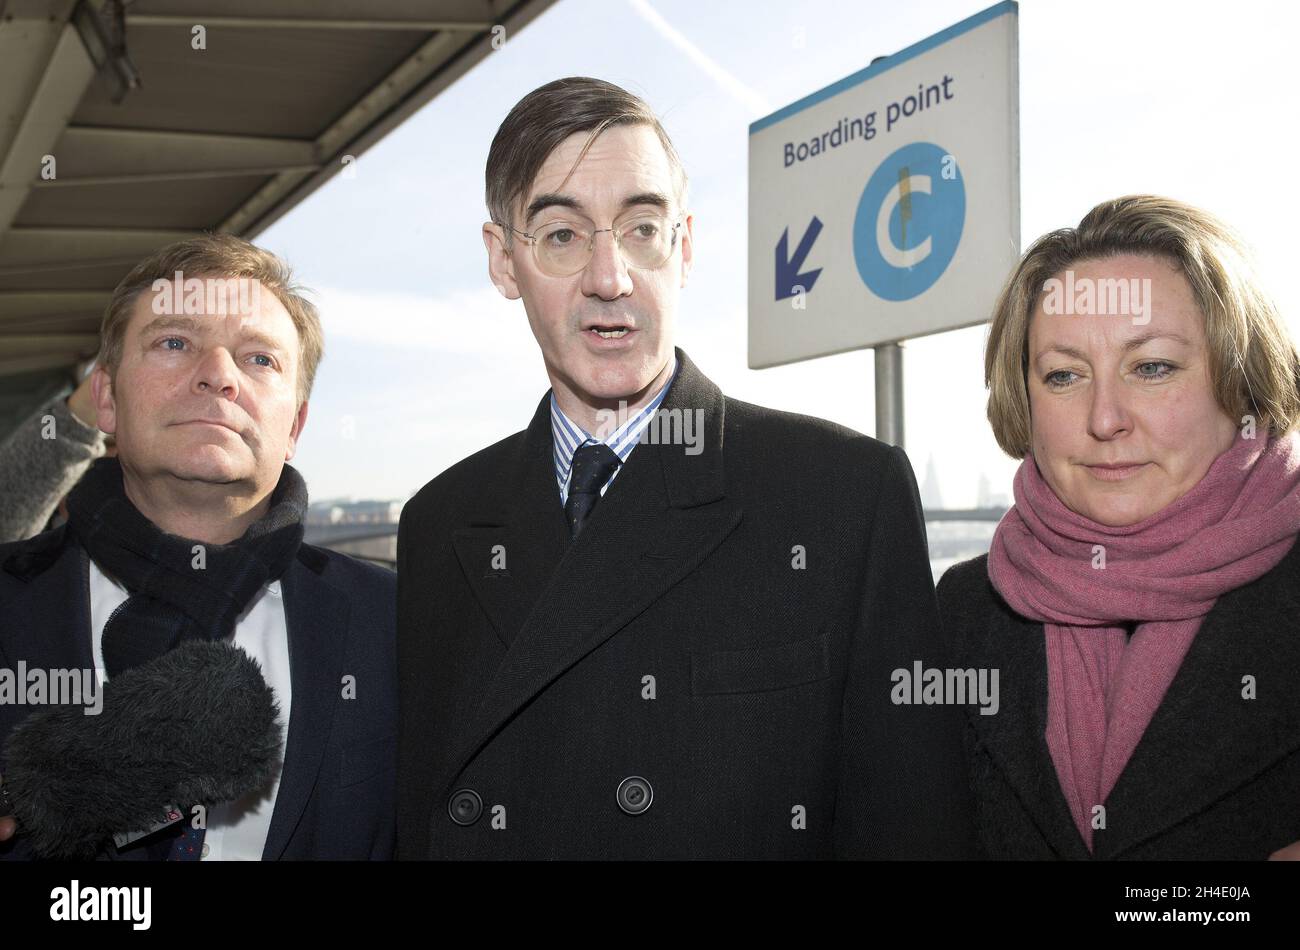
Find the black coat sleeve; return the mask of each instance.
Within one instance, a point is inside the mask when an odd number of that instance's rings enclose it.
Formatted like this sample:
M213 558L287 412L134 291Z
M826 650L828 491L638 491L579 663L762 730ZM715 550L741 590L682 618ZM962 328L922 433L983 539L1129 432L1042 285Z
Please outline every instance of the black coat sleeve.
M941 636L919 492L910 463L902 450L891 446L866 488L876 493L875 513L872 517L858 621L853 633L841 718L841 765L834 823L836 857L881 859L968 858L974 855L972 800L961 748L962 709L953 706L897 704L892 699L895 669L911 674L917 660L925 667L945 667L948 663Z

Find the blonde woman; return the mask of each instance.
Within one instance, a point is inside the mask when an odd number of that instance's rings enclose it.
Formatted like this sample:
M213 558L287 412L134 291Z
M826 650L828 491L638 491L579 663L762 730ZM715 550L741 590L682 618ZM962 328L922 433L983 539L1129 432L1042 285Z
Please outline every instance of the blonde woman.
M1209 214L1171 199L1134 195L1098 204L1076 228L1054 231L1035 242L1010 278L994 313L985 357L990 423L1002 450L1022 461L1014 480L1015 504L998 526L989 554L950 568L937 587L941 611L961 667L999 668L1001 693L997 715L968 715L966 742L983 848L988 857L1031 859L1265 859L1300 841L1300 552L1300 444L1292 430L1300 411L1300 360L1276 310L1252 279L1242 242Z

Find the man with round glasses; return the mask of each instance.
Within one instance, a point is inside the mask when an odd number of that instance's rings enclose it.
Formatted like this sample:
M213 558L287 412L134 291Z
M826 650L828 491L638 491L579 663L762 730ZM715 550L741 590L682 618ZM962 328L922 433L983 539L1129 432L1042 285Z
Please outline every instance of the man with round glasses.
M678 302L693 263L693 223L683 166L660 122L641 99L604 80L569 77L527 94L502 122L488 154L486 197L492 220L482 227L490 277L504 297L521 300L551 382L526 429L456 464L428 483L404 509L399 534L399 855L406 858L531 859L942 857L968 855L973 834L955 708L897 702L894 673L943 665L916 479L902 451L823 420L766 409L725 397L674 343Z
M651 271L663 265L673 251L681 221L671 222L663 214L643 213L605 229L595 229L589 222L572 215L558 215L539 225L532 235L507 225L512 232L529 241L535 251L537 269L553 277L568 277L586 268L594 252L596 233L610 232L627 266Z

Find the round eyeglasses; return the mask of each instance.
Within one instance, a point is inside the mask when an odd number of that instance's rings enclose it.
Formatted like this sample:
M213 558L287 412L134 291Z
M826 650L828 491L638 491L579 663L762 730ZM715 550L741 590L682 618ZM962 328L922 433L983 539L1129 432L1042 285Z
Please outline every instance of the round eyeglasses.
M657 269L667 261L675 248L677 231L682 224L681 220L674 222L663 214L641 214L606 229L593 229L590 223L567 219L555 219L542 224L530 234L508 225L502 225L531 243L538 268L550 277L567 277L582 271L590 262L594 253L595 236L603 231L610 232L625 262L631 267L649 270Z

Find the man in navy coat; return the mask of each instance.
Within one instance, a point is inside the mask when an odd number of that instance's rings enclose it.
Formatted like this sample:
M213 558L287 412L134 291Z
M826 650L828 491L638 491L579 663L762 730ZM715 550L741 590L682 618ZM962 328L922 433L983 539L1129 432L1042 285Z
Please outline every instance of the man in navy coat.
M395 577L392 572L302 543L307 487L289 464L307 416L307 399L322 346L319 316L299 294L285 265L271 254L229 235L206 235L166 247L136 267L119 285L106 312L93 384L100 428L116 437L117 459L99 459L69 496L67 524L25 541L0 546L0 671L36 670L52 684L64 670L112 679L190 639L226 640L255 659L278 704L283 739L276 773L241 799L207 808L204 821L181 821L128 843L105 841L95 856L104 859L188 860L389 859L395 848L394 785L396 744ZM77 702L67 695L16 696L0 692L0 749L17 726L43 704ZM33 849L13 818L0 818L0 858L31 858ZM59 436L33 430L28 438Z

